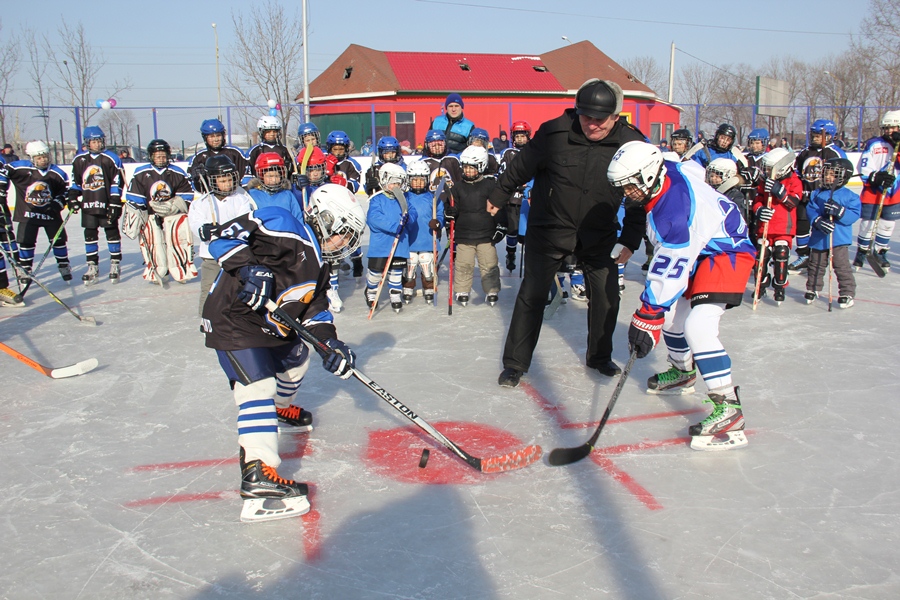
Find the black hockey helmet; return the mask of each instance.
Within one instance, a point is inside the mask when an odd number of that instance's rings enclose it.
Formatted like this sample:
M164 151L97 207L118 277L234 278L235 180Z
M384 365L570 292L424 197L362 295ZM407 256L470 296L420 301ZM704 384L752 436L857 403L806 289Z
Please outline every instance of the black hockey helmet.
M596 79L591 79L584 83L577 92L575 102L576 114L604 120L611 114L618 114L622 109L623 93L620 87L613 82Z
M236 189L239 182L239 178L237 168L232 160L226 155L222 154L218 154L207 159L204 165L209 191L218 196L223 197L229 195ZM230 176L230 186L227 183L229 179L222 179L222 176Z
M165 140L159 139L152 139L147 146L147 160L157 167L162 167L166 166L171 158L171 147ZM166 164L156 164L153 160L153 154L161 151L164 152L166 157Z
M689 141L689 143L693 139L689 129L685 128L681 128L674 131L671 135L671 140L679 139L683 139Z
M731 124L725 123L721 123L718 127L715 133L714 138L712 141L714 146L719 150L723 152L730 150L737 138L736 129ZM726 146L724 147L719 144L719 136L724 136L731 137L731 142Z
M837 189L847 184L850 178L853 176L855 168L852 162L846 158L842 157L833 157L825 161L822 170L822 176L825 187L832 189ZM825 181L829 176L833 178L832 182Z

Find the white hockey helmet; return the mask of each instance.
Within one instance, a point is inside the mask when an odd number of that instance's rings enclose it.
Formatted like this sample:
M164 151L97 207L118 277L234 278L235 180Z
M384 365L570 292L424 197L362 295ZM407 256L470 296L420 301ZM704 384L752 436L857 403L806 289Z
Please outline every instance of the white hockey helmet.
M261 139L263 138L264 132L274 130L280 133L282 129L282 122L280 118L275 116L266 115L260 118L257 123L257 128Z
M706 169L706 180L708 184L713 185L709 178L713 174L718 175L721 179L720 183L714 184L717 186L726 181L737 174L737 168L736 164L733 160L725 158L717 158L710 162Z
M476 177L469 179L463 173L463 178L469 180L473 180L483 175L487 167L488 159L488 153L486 148L472 145L465 148L459 157L459 161L462 166L471 166L475 168L477 172Z
M32 158L42 155L49 155L49 147L44 141L38 140L27 142L25 149L25 154Z
M761 161L766 177L778 180L786 178L793 169L796 157L795 153L785 148L778 147L766 152L762 157Z
M653 192L659 189L667 171L660 149L655 145L640 141L631 141L621 146L614 156L608 168L607 177L611 185L615 188L624 196L626 186L632 184L642 193L642 199L629 195L629 200L642 202L649 198Z
M406 172L411 190L416 193L420 193L428 187L431 173L431 169L427 163L421 160L417 160L408 164ZM415 187L413 184L413 179L421 179L421 181L417 181Z
M900 127L900 110L892 110L885 113L881 121L881 128L894 127Z
M321 186L314 191L310 199L310 206L307 212L307 221L320 238L323 260L334 261L347 257L360 247L365 225L365 212L349 189L341 185L328 183ZM331 238L336 235L342 236L339 243L335 243Z
M384 163L379 169L379 183L383 191L387 190L389 185L393 183L399 183L401 191L405 191L407 187L407 174L403 167L394 163Z

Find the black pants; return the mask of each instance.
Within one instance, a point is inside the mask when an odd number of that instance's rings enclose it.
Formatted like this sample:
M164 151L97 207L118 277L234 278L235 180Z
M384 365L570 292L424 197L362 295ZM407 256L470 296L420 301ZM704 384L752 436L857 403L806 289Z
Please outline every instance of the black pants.
M553 279L563 266L567 253L532 249L524 254L524 275L516 300L503 355L503 366L525 372L529 370L534 350L537 344L542 326L544 310ZM583 267L588 305L588 339L586 357L586 366L593 368L611 359L613 347L612 340L617 320L619 307L619 294L616 264L606 253L605 258L589 257L580 258L579 263Z

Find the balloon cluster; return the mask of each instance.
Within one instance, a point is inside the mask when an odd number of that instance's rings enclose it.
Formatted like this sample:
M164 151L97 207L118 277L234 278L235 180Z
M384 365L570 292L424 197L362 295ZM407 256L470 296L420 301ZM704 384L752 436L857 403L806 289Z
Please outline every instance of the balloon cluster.
M116 98L110 98L105 100L103 99L97 99L95 102L95 107L106 110L107 109L115 108L117 104Z
M278 111L281 109L281 105L273 99L269 99L267 103L269 108L269 115L274 117L278 115Z

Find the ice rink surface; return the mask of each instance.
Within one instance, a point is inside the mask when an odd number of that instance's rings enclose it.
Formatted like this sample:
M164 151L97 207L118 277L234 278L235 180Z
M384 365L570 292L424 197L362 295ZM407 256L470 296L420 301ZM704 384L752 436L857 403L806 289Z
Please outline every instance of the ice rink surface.
M313 362L297 402L316 415L313 433L281 436L282 475L310 483L312 511L301 518L246 525L239 520L236 408L213 351L205 348L197 326L198 282L161 288L143 282L136 242L125 239L122 284L82 287L83 251L79 227L69 227L76 282L64 285L50 259L40 273L55 293L100 324L94 328L81 324L37 288L29 290L25 310L0 309L0 340L45 365L62 366L96 356L101 366L84 376L55 381L0 353L3 386L0 419L4 483L0 556L0 599L234 598L413 599L892 599L900 597L900 466L898 444L900 280L895 272L879 281L867 267L859 273L856 306L828 314L826 299L807 307L802 299L806 274L792 274L787 301L780 307L765 299L755 314L747 304L727 312L720 328L742 395L750 445L734 452L704 453L690 450L686 428L710 412L702 392L680 397L646 395L646 378L667 366L663 348L637 363L592 456L569 467L548 466L548 451L588 440L617 382L584 368L586 305L570 301L545 324L532 368L515 390L497 387L501 352L519 278L505 273L499 305L486 306L476 277L473 301L446 314L446 267L442 270L437 308L417 298L398 315L383 307L367 322L362 282L341 278L345 310L336 316L339 334L358 354L358 368L470 452L483 458L537 442L546 457L523 470L484 476L454 458L356 380L340 381ZM627 356L627 325L643 283L641 250L628 267L614 358L622 366ZM417 468L424 447L432 452L427 468ZM109 268L101 239L101 275Z

